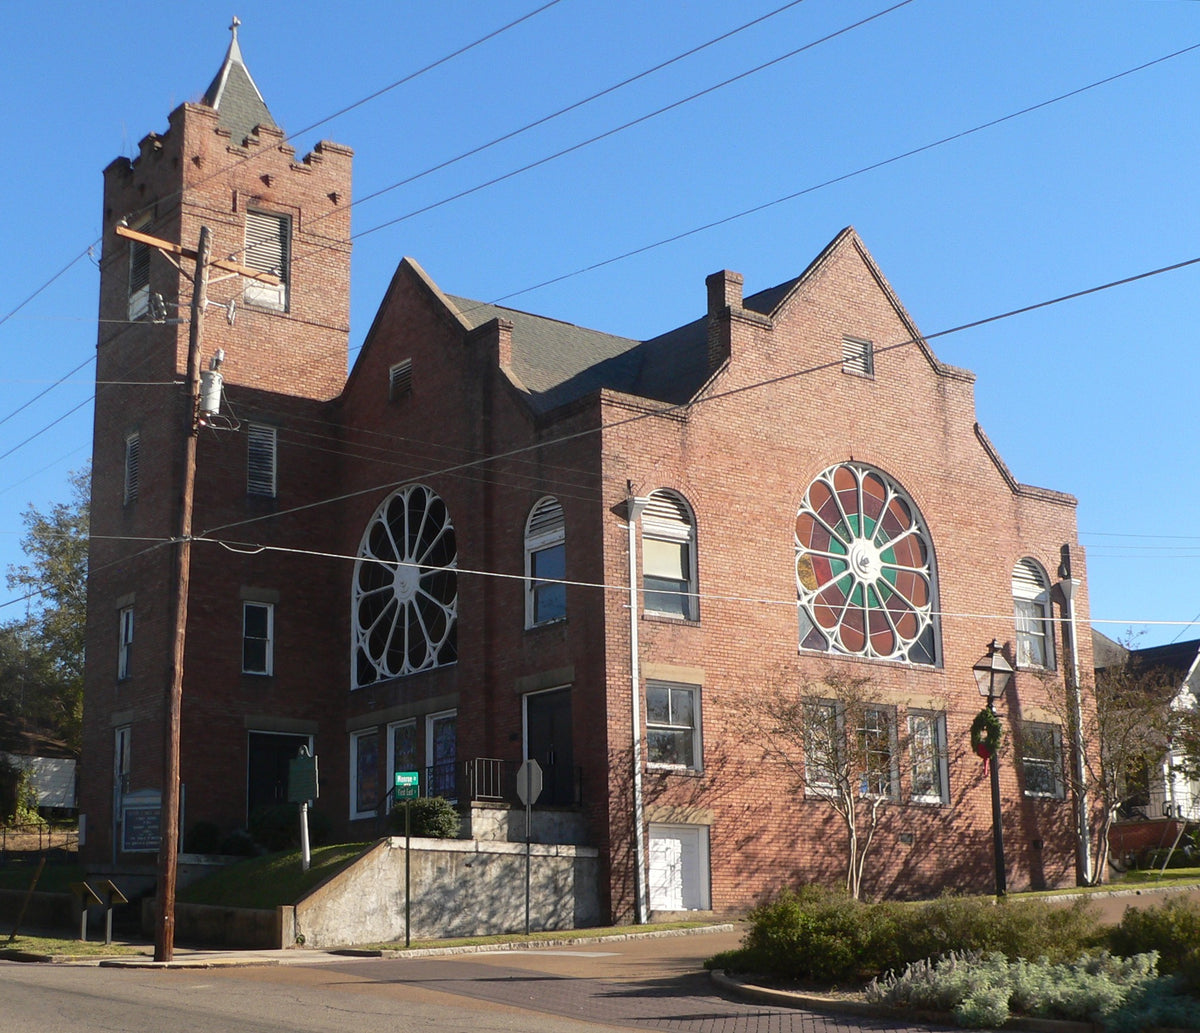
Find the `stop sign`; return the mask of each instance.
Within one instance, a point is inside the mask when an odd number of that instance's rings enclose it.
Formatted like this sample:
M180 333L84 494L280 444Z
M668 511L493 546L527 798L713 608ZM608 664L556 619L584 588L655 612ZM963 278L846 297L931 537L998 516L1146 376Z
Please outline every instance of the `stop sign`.
M531 758L525 760L520 767L517 776L517 791L521 803L526 806L531 806L536 802L542 791L543 787L542 769L536 760Z

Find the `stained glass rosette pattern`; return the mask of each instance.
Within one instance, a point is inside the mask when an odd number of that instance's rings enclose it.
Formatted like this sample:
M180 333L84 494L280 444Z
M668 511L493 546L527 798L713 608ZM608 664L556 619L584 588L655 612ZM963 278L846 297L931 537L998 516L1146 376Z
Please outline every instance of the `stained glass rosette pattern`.
M801 648L922 664L937 663L937 629L933 614L935 571L929 535L915 505L900 488L878 470L855 464L842 464L826 470L809 487L795 523L796 572Z
M445 504L432 490L416 484L391 495L375 512L364 535L354 573L352 615L354 634L352 681L354 688L456 662L457 557L455 533Z

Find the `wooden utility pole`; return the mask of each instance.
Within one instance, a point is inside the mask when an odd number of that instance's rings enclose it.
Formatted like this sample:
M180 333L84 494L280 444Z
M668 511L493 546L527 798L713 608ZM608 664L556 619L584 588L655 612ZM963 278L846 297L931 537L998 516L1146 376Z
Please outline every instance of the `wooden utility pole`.
M181 706L190 573L190 557L197 447L199 429L200 356L211 247L210 230L202 225L196 255L190 316L186 390L190 424L185 439L183 478L180 495L175 563L174 633L170 681L164 737L164 774L160 823L160 871L158 883L154 960L160 962L170 962L173 956L177 865L179 843Z
M185 440L183 482L181 486L175 564L174 631L170 682L164 730L164 770L160 818L160 841L155 942L155 961L166 962L173 957L180 803L180 742L183 676L189 588L191 540L197 448L200 425L200 362L203 324L210 266L273 286L281 282L277 276L251 269L229 259L212 259L209 227L201 227L196 251L118 224L114 231L120 237L152 246L164 254L195 260L190 318L186 390L190 423Z

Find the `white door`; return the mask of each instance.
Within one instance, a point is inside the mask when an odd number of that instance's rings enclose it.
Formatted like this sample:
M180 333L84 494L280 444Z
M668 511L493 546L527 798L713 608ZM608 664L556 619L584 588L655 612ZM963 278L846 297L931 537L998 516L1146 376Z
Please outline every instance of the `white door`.
M693 910L707 910L709 906L708 829L703 826L652 826L649 831L649 902L651 910L670 911Z

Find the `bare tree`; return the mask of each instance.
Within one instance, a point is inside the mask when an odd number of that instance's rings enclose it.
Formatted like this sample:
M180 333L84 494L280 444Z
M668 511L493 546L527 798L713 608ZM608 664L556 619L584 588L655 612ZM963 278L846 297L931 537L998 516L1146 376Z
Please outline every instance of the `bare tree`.
M1047 697L1063 722L1064 748L1070 757L1077 750L1082 760L1082 782L1071 764L1066 764L1067 782L1076 795L1083 793L1097 801L1102 816L1095 831L1095 858L1091 878L1094 885L1102 881L1109 859L1109 832L1123 808L1137 801L1147 790L1146 775L1160 766L1179 721L1170 704L1178 689L1174 674L1159 668L1149 668L1128 654L1122 663L1098 670L1091 688L1096 706L1087 708L1078 724L1079 742L1074 741L1074 724L1070 719L1070 692L1060 683L1047 679Z
M801 797L823 803L837 813L846 832L846 889L856 900L860 895L864 873L884 810L899 798L899 759L909 737L901 733L896 708L872 697L872 680L829 670L821 680L789 688L786 676L777 677L772 685L742 703L742 714L749 741L761 750L761 760L784 767Z

